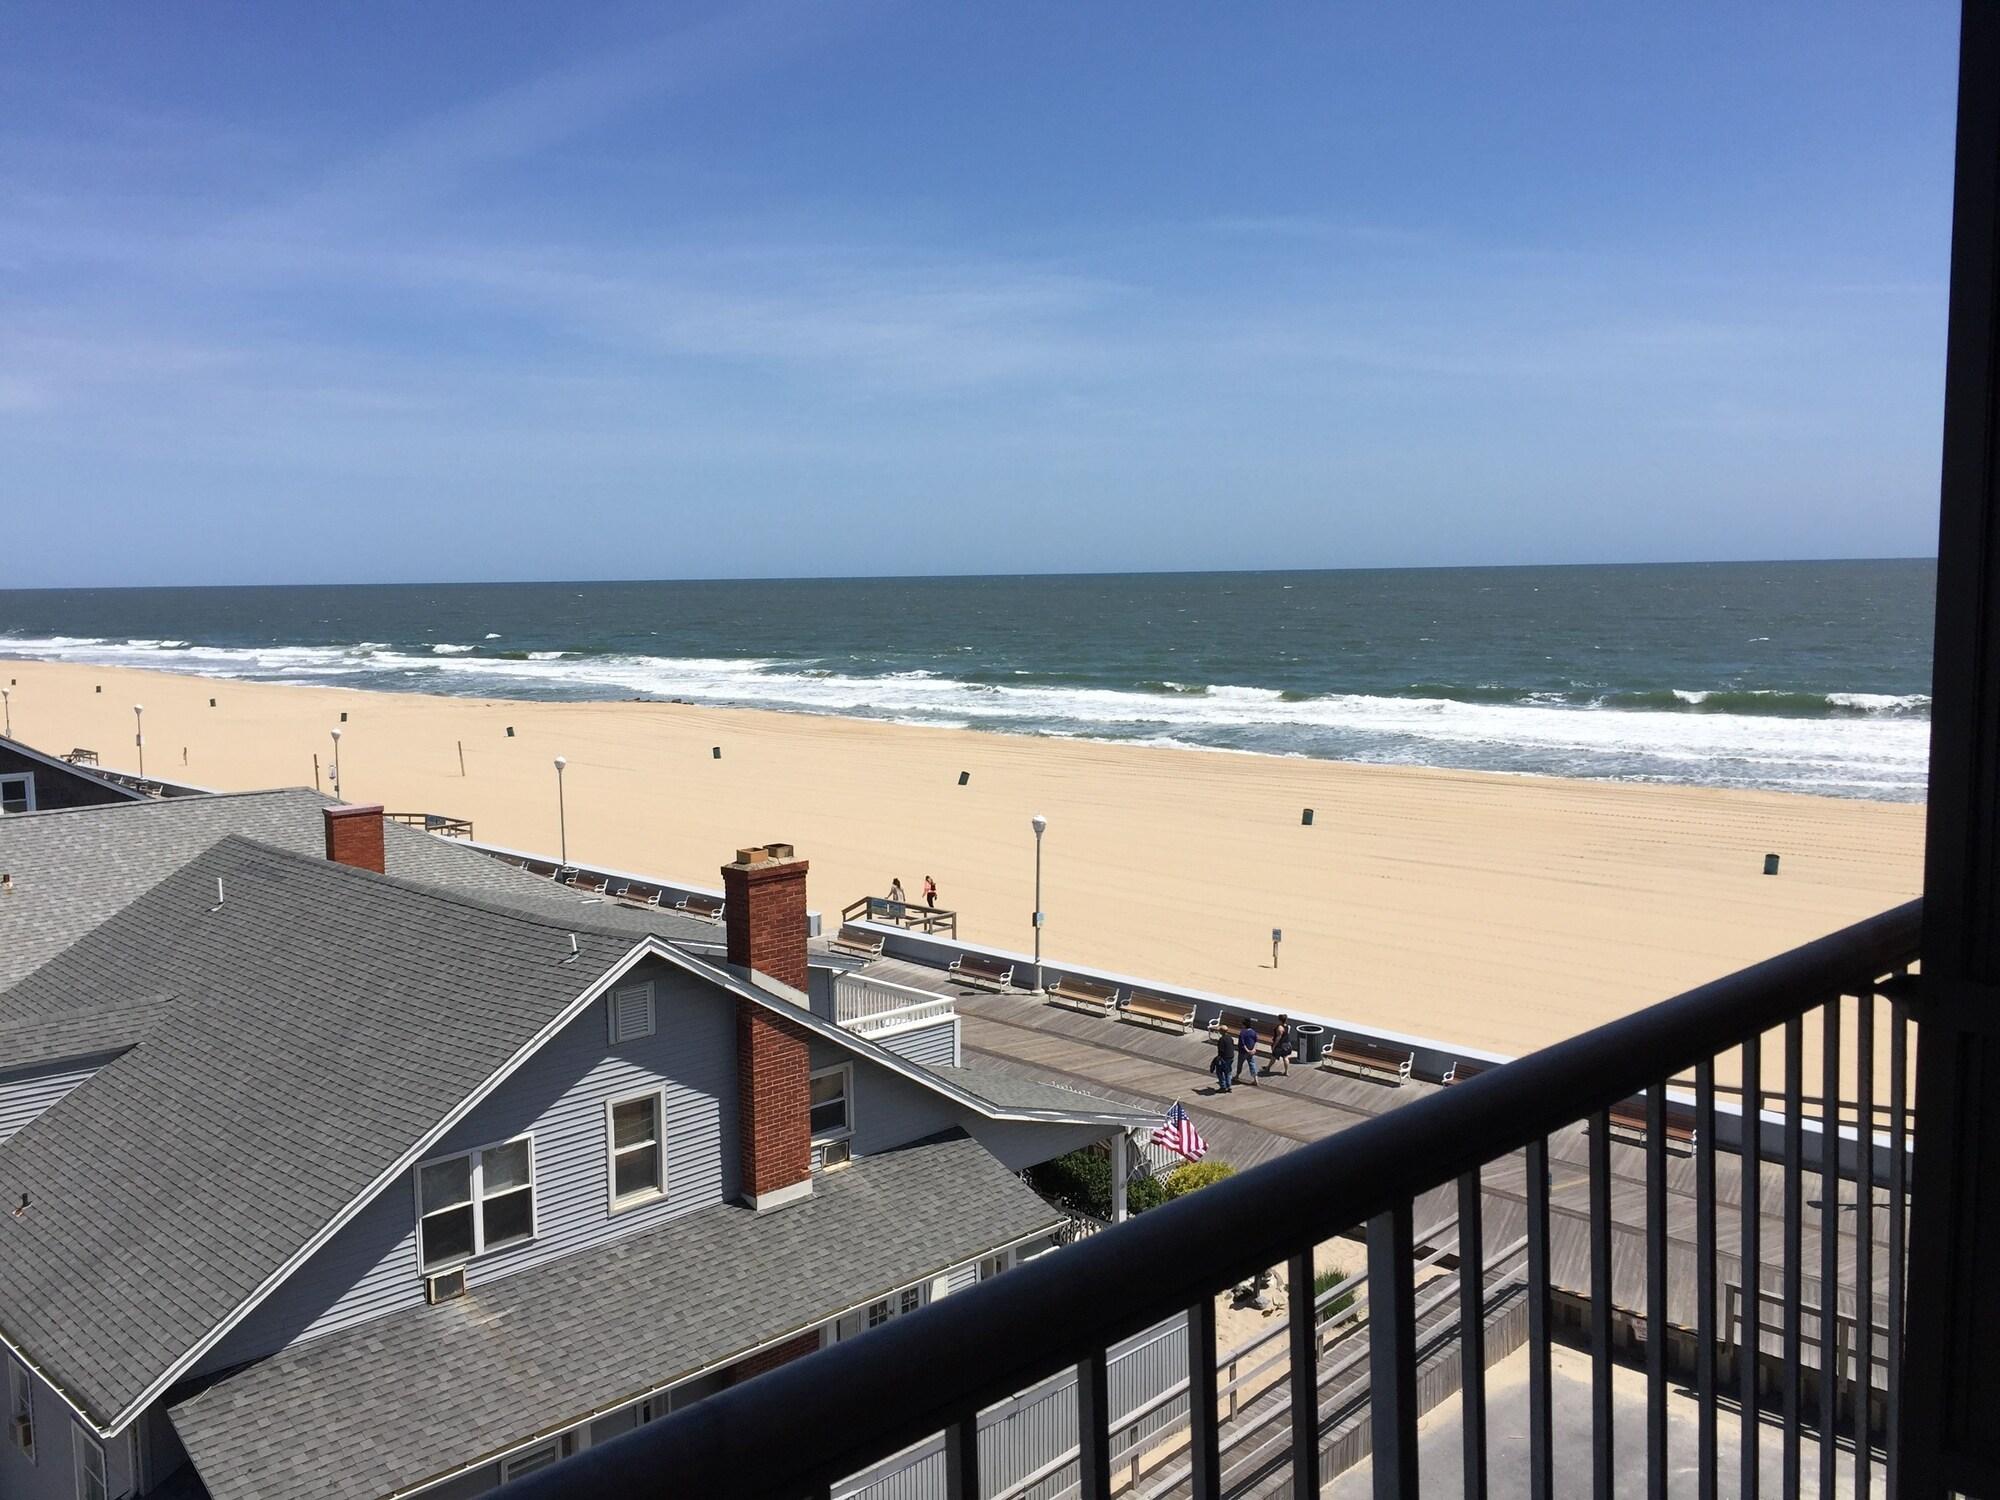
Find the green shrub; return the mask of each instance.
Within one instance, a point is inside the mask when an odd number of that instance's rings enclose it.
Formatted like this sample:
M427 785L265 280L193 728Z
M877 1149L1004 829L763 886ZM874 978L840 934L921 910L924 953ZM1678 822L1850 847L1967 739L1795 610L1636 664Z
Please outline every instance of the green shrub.
M1143 1176L1132 1179L1127 1186L1128 1211L1135 1215L1165 1202L1175 1194L1160 1179L1152 1176Z
M1316 1301L1332 1288L1347 1278L1347 1273L1336 1270L1326 1270L1318 1273L1314 1278L1313 1293ZM1319 1319L1324 1321L1332 1318L1352 1307L1355 1301L1355 1293L1350 1289L1319 1310Z
M1031 1167L1027 1174L1031 1186L1044 1197L1071 1211L1106 1220L1111 1217L1111 1169L1108 1157L1084 1148Z
M1233 1175L1234 1168L1226 1162L1211 1158L1184 1164L1174 1168L1165 1175L1162 1184L1165 1198L1171 1200Z

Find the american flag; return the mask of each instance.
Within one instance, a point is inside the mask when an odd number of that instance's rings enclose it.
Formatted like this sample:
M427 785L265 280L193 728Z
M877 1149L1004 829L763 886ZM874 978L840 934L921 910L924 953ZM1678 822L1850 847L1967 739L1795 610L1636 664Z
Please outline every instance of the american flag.
M1182 1104L1176 1101L1167 1113L1162 1124L1152 1133L1151 1143L1173 1151L1189 1162L1198 1161L1206 1154L1208 1146L1194 1126Z

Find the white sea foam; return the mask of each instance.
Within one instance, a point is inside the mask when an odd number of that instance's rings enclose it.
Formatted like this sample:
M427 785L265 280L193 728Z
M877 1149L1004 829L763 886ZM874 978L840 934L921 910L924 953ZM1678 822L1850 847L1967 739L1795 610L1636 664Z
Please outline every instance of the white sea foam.
M0 654L157 667L226 676L553 697L651 697L866 716L893 721L1381 761L1794 788L1869 796L1921 796L1926 771L1929 728L1923 695L1829 694L1842 715L1749 713L1575 704L1556 694L1532 694L1529 701L1471 703L1448 698L1333 694L1299 699L1256 685L1162 683L1165 692L1017 682L974 683L923 669L866 677L815 664L758 659L578 654L544 649L505 659L450 645L402 651L371 641L352 645L227 648L53 637L0 639ZM1692 708L1718 695L1688 688L1672 695Z

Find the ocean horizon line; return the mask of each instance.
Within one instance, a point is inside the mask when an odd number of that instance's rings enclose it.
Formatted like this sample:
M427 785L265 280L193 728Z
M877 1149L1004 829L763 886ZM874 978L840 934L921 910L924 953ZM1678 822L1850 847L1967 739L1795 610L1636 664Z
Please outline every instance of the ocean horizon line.
M370 580L16 585L0 587L0 598L15 594L112 593L182 590L332 589L634 586L639 585L769 584L1018 581L1048 579L1121 579L1399 574L1816 566L1857 563L1936 563L1936 553L1907 555L1837 555L1772 558L1649 559L1594 561L1329 565L1305 567L1051 569L1026 571L951 571L920 573L723 574L674 577L420 578Z

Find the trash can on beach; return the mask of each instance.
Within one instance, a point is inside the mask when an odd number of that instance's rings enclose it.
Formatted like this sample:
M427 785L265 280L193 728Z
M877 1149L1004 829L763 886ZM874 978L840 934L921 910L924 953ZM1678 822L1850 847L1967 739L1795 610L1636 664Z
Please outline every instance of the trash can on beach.
M1318 1064L1322 1059L1325 1046L1326 1028L1321 1024L1298 1022L1292 1024L1292 1030L1296 1036L1300 1061L1309 1064Z

